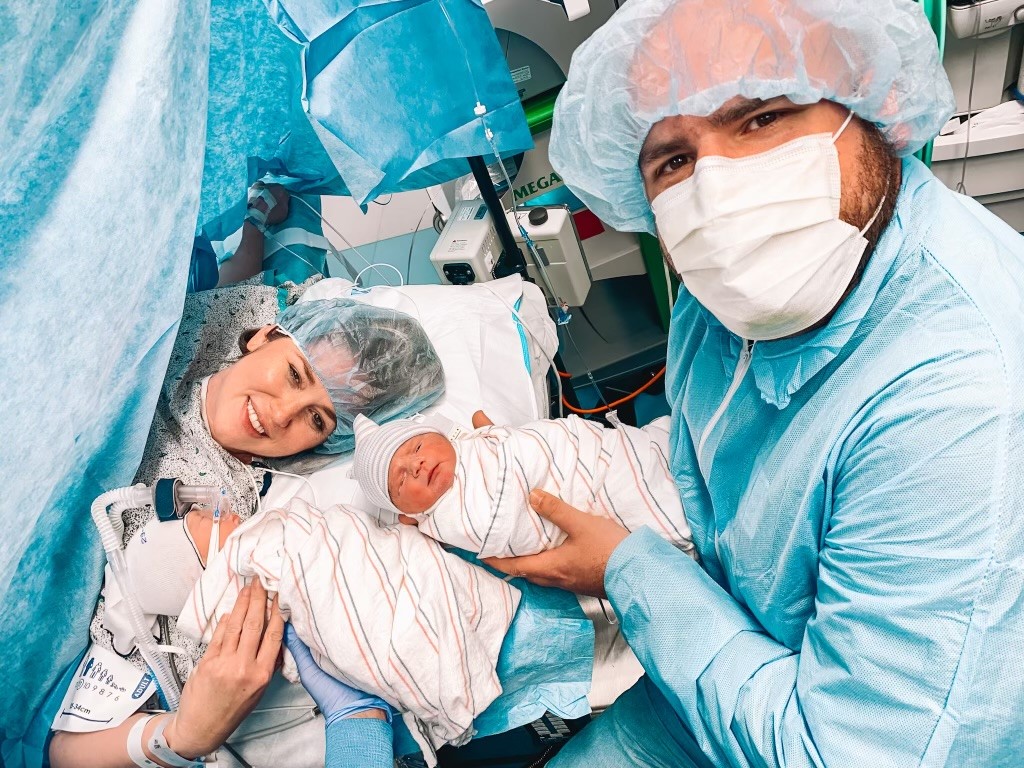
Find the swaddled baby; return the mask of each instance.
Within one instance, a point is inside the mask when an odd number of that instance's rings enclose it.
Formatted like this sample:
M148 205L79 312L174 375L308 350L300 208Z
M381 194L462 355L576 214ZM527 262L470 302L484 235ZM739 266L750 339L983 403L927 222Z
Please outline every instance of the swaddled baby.
M646 525L684 551L693 554L690 528L684 515L678 491L667 466L668 417L641 428L622 425L612 430L574 416L563 419L539 420L517 428L486 426L451 440L434 427L402 419L380 426L360 415L354 423L356 442L353 473L369 500L380 508L412 518L427 536L486 557L527 555L549 549L565 541L565 533L532 510L528 500L531 490L538 488L560 497L572 506L614 519L630 531Z
M149 522L125 547L130 576L146 613L178 616L178 629L198 641L209 642L220 618L230 611L247 579L258 577L269 591L277 593L282 611L324 670L358 689L379 696L403 713L411 732L432 764L435 749L446 743L462 744L473 736L473 721L502 691L496 670L501 647L519 602L520 590L454 555L412 527L384 527L361 511L340 505L322 511L296 498L284 508L262 511L243 523L232 515L222 518L218 537L208 512L192 511L181 520Z

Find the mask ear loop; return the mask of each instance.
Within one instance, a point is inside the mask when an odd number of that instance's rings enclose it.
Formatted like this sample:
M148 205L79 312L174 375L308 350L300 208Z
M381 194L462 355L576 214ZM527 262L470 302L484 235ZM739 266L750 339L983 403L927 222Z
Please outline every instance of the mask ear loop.
M876 207L871 217L865 226L858 232L863 237L875 222L880 214L884 203L887 198L883 195ZM848 109L848 113L844 121L838 129L832 136L833 145L851 122L854 116L853 111Z
M852 121L854 114L852 110L848 110L846 118L839 128L832 135L832 143L834 144Z

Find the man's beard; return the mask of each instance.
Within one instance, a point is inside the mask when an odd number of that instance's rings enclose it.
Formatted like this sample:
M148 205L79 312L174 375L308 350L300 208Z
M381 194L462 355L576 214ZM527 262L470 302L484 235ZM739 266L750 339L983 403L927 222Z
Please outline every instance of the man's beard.
M864 235L868 244L857 272L857 280L876 244L893 217L901 181L900 162L888 142L874 125L856 118L861 128L861 161L863 166L860 172L860 188L851 191L849 203L840 210L840 218L861 230L871 223Z

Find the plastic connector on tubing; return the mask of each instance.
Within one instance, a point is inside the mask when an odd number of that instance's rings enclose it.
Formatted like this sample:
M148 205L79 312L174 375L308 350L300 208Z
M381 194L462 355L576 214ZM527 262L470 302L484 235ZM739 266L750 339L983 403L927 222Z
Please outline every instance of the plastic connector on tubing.
M481 103L477 102L474 108L474 114L479 117L484 115L487 111L486 107Z

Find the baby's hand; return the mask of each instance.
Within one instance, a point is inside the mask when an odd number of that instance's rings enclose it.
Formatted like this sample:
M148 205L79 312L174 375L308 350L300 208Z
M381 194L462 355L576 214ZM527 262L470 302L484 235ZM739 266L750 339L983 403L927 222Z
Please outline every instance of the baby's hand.
M472 417L472 424L474 429L477 429L488 426L494 426L494 424L488 416L481 410L477 410Z

